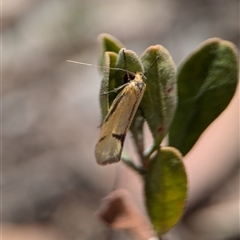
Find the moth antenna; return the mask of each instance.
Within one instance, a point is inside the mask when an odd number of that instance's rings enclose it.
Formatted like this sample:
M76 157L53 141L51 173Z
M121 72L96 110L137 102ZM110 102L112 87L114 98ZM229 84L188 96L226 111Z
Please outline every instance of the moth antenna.
M157 61L159 60L159 56L158 55L153 63L152 61L152 63L149 67L144 73L145 76L148 72Z
M123 50L124 59L125 63L126 69L128 69L127 65L127 61L125 53L125 50ZM130 81L130 77L129 72L128 70L127 75L128 81ZM135 75L134 73L133 75Z
M71 60L67 60L67 62L72 63L83 65L93 67L101 68L101 69L105 68L105 67L97 65L87 63ZM121 68L113 68L109 67L109 69L114 70L118 70L126 72L129 77L129 74L135 75L136 74L128 70Z

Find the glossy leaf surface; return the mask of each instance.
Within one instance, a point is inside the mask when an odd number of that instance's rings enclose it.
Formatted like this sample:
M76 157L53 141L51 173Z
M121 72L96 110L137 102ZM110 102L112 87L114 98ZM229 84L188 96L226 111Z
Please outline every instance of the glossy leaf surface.
M178 105L174 119L169 132L169 145L178 148L182 153L184 155L188 153L205 129L216 119L227 106L234 95L238 81L238 64L236 48L230 42L215 38L206 41L180 66L178 76Z

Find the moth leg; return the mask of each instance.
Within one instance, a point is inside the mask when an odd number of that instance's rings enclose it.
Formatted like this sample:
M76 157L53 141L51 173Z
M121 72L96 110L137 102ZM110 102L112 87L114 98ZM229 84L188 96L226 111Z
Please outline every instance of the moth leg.
M128 85L130 83L126 83L122 85L117 88L114 88L114 89L110 91L106 91L102 93L101 94L101 95L105 95L112 92L116 92Z

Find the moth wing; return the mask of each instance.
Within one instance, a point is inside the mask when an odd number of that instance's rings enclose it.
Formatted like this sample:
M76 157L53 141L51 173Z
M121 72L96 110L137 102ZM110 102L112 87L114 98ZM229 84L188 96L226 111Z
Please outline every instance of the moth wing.
M95 156L97 160L98 164L103 165L119 161L121 156L120 157L122 150L122 146L120 141L112 136L110 133L107 137L97 143L95 150Z
M102 165L119 161L121 156L124 140L127 132L131 124L133 118L141 100L145 89L145 84L142 85L142 89L139 89L132 80L115 99L113 103L110 108L108 113L104 120L101 130L100 137L95 149L95 156L99 164Z

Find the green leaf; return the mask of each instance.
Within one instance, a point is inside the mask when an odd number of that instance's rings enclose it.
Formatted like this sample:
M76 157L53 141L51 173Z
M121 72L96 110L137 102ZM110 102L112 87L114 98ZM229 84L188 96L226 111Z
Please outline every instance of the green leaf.
M123 44L117 39L109 34L105 34L100 34L98 37L99 59L98 61L100 66L102 66L102 68L100 68L100 72L102 76L101 86L100 91L100 104L102 115L102 120L104 119L107 114L109 107L113 101L116 96L117 95L111 95L109 96L108 92L116 87L116 71L118 70L110 69L111 68L115 68L116 66L117 57L118 53L123 46Z
M237 51L234 45L230 42L215 38L205 41L180 67L178 77L178 98L179 102L173 122L169 131L169 145L178 148L184 156L191 149L202 133L220 114L227 106L232 98L236 89L238 78L238 68Z
M144 68L145 74L147 78L146 83L147 87L140 106L142 108L144 117L147 122L151 132L154 138L156 145L159 145L167 132L175 111L177 100L176 79L176 75L175 66L173 61L170 55L166 49L160 45L155 45L157 46L152 46L146 49L141 58Z
M116 73L117 70L111 69L109 68L114 68L116 64L117 58L117 54L113 52L107 52L104 54L104 58L102 60L103 67L102 74L102 78L100 92L100 104L102 115L102 119L104 119L108 112L109 108L109 94L108 92L109 90L114 88L115 77Z
M120 41L111 35L109 34L103 33L98 36L99 55L99 61L98 61L100 66L103 66L104 64L104 58L105 52L113 52L118 54L118 53L122 47L123 48L124 46ZM101 68L100 71L101 72L102 72Z
M152 223L156 231L161 235L168 231L171 228L178 222L184 211L185 204L187 196L187 178L184 166L182 162L182 157L179 151L171 147L166 147L161 149L158 153L150 163L149 168L144 178L145 182L145 195L147 210Z
M136 53L130 50L122 49L121 49L119 53L117 62L116 67L120 68L125 69L130 73L136 74L138 72L143 72L143 66L139 58ZM137 148L137 150L138 154L139 154L141 158L143 153L144 148L143 141L143 129L144 119L142 115L141 109L137 111L130 127L130 130L133 136L134 141ZM119 71L117 75L118 82L119 86L124 85L122 84L126 83L127 77L127 73L123 71ZM125 78L125 83L124 81Z
M137 72L143 72L143 66L139 58L135 52L131 50L129 50L122 48L119 52L117 61L116 66L118 68L126 69L129 72L131 72L135 74ZM125 71L119 71L119 79L121 79L121 80L125 77L126 73Z

